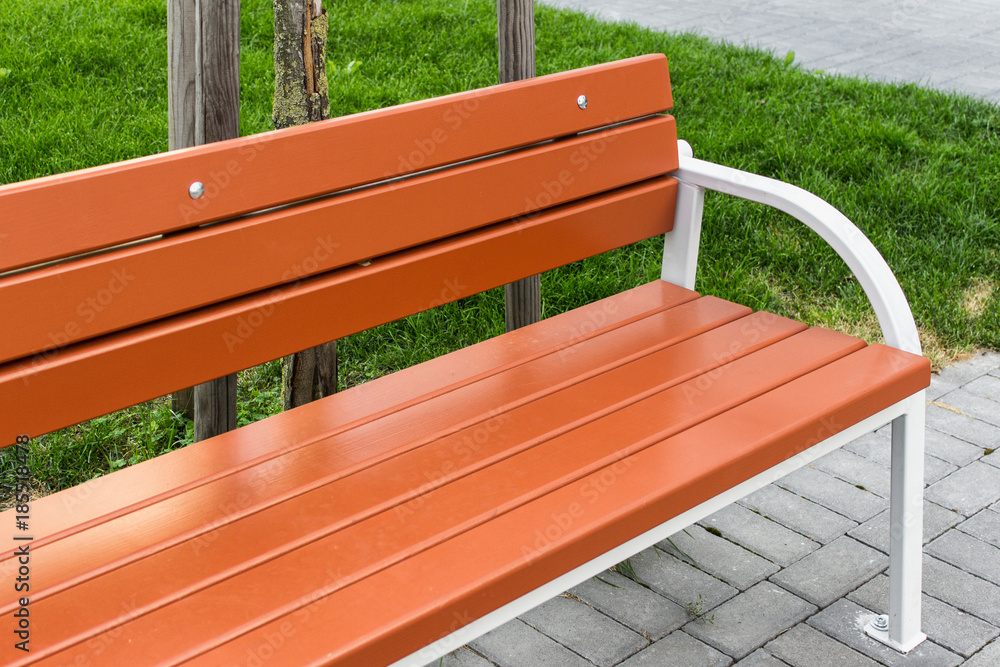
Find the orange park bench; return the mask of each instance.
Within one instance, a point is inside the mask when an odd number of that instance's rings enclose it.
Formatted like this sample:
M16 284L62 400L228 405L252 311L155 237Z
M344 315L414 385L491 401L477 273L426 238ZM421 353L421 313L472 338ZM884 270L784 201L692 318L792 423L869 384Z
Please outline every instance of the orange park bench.
M16 507L0 519L9 543L2 557L3 664L231 664L423 665L870 429L892 421L890 612L868 627L872 635L904 652L920 642L923 392L931 377L909 308L894 276L869 241L834 208L796 187L695 159L676 135L666 58L650 55L175 152L0 187L0 301L6 325L0 338L0 442L36 436L640 240L664 235L663 278L30 503L30 533L15 531ZM887 344L875 344L693 292L705 188L776 206L814 229L843 257L871 299ZM17 623L30 626L30 653L15 648ZM31 589L16 592L14 582L26 561Z

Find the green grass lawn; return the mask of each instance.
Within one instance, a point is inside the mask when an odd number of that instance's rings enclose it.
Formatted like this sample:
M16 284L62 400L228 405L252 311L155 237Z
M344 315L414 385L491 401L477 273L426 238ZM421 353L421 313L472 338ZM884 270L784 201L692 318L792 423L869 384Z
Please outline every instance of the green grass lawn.
M911 302L927 353L938 367L976 348L1000 348L1000 110L992 104L906 85L886 85L803 70L786 57L592 19L542 6L536 10L537 70L539 75L651 52L668 55L680 136L691 142L697 156L796 183L827 199L861 227L885 256ZM166 21L164 0L0 0L0 184L161 152L167 149ZM497 82L495 4L485 1L341 0L332 15L328 57L332 114L340 115L493 84ZM816 236L784 215L733 199L708 196L698 290L877 340L877 324L856 280ZM190 442L190 426L174 418L162 399L35 440L32 467L40 490L56 490ZM342 384L351 385L502 332L502 293L495 291L351 337L340 344ZM654 239L546 274L543 278L544 316L552 314L657 277L661 244ZM271 2L242 0L241 130L244 135L269 130L273 80ZM272 364L240 374L241 424L276 411L278 367Z

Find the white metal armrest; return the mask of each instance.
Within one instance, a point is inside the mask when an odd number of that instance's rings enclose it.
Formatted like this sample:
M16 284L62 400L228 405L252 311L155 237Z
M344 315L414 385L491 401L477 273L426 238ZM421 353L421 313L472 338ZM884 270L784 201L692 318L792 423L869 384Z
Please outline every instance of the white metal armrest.
M862 231L834 207L815 195L796 186L769 178L693 158L690 144L679 140L680 168L673 173L682 186L681 197L697 197L698 193L684 192L684 185L721 192L776 208L803 222L822 237L839 255L854 273L873 306L887 345L921 355L920 341L910 308L896 279L883 258ZM681 260L680 265L668 267L668 256L664 259L664 279L692 288L700 224L701 201L691 202L697 209L696 229L677 229L691 221L679 215L669 239L667 251L673 260ZM688 255L695 254L689 264L679 256ZM682 210L683 202L679 201L677 209Z
M679 182L674 230L665 235L662 279L690 289L694 288L705 189L710 189L777 208L809 226L833 248L855 274L873 307L888 345L911 353L922 354L919 337L911 311L898 282L883 258L869 240L848 218L819 197L790 184L694 158L690 144L679 140L679 168L673 174ZM889 614L871 619L866 625L865 634L905 654L926 638L920 627L924 428L925 392L921 391L896 405L903 413L892 419L890 518Z

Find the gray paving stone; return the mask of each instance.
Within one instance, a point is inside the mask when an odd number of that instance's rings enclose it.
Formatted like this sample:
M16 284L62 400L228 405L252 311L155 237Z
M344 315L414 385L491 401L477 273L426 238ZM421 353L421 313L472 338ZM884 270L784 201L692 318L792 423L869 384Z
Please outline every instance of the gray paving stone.
M981 511L961 524L957 524L957 529L969 534L978 539L1000 548L1000 513L990 508Z
M961 655L968 657L977 651L990 640L1000 635L1000 630L995 626L925 594L922 598L921 613L921 628L931 640ZM883 614L887 613L889 578L885 575L880 575L846 597L872 612Z
M620 667L673 667L681 665L695 667L727 667L733 663L732 658L716 650L681 631L676 631L643 650L622 663Z
M887 468L891 466L891 444L888 434L876 433L870 433L846 445L843 449L850 451ZM930 448L925 446L924 484L929 485L957 470L957 466L931 454ZM976 459L981 453L981 449L975 446L950 436L928 429L926 433L925 444L932 444L935 438L934 434L969 448L971 455L967 462Z
M601 667L610 667L617 664L647 645L649 641L640 635L576 599L558 595L519 617L524 622Z
M816 502L857 522L866 521L887 507L887 500L870 492L861 490L850 484L812 467L806 466L786 476L777 482L779 486Z
M765 649L762 648L755 651L735 664L735 667L788 667L788 663L782 661L768 653Z
M817 610L815 606L771 582L763 581L712 611L711 622L696 620L685 626L685 631L730 656L739 659L749 654L788 628L803 620Z
M713 534L699 526L693 526L687 530L679 532L657 544L660 549L683 560L687 560L697 567L741 590L745 590L779 570L778 566L756 554L734 543Z
M1000 664L1000 638L988 645L976 654L965 663L964 667L995 667Z
M923 559L923 584L924 592L950 605L980 618L1000 628L1000 587L935 558L925 555Z
M883 466L847 450L837 449L818 459L812 464L815 468L834 476L855 486L862 485L864 489L884 498L888 498L890 489L890 471L888 466Z
M821 543L828 543L855 527L858 523L791 492L771 484L745 497L739 503L795 531L803 534Z
M972 358L961 363L953 364L942 369L939 375L944 380L957 386L963 385L985 374L997 372L998 367L1000 367L1000 353L990 352L975 354Z
M964 466L981 457L983 453L983 448L932 428L927 428L925 432L925 452L933 456L958 466Z
M994 450L994 451L984 455L979 461L999 468L1000 468L1000 453L998 453L998 450Z
M678 629L691 618L681 606L619 574L610 571L601 574L599 578L592 578L570 590L570 593L619 622L651 640L655 641Z
M949 530L926 546L924 552L996 584L1000 584L1000 548L977 539L963 532L956 530Z
M929 640L924 641L905 655L864 635L863 627L875 614L847 599L840 599L806 621L811 626L838 641L890 667L955 667L962 662L962 657Z
M890 512L887 510L848 532L848 535L888 555L889 550L890 522ZM926 544L963 520L964 516L926 500L923 505L924 511L923 543Z
M960 513L967 517L992 504L1000 497L1000 469L977 461L975 461L925 489L925 498Z
M765 645L765 649L793 667L825 667L831 665L842 667L878 667L878 663L805 624L799 624Z
M1000 402L987 397L959 388L941 397L938 402L958 409L982 421L1000 427Z
M770 580L820 607L825 606L869 580L888 566L887 556L845 535L773 576Z
M732 504L701 521L702 525L712 527L721 532L723 538L733 541L781 566L790 565L820 547L819 543L782 525L738 504Z
M703 610L710 610L738 593L737 589L702 571L654 547L643 551L630 559L634 570L641 582L660 594L683 606L700 603Z
M441 659L428 664L424 667L493 667L494 663L487 660L466 647L463 647L458 650L448 655Z
M955 389L959 386L948 380L943 378L939 375L933 375L925 396L927 401L932 401L936 400L945 394Z
M470 648L501 667L522 667L526 665L543 665L547 667L593 667L593 664L531 627L516 618L468 644Z
M927 425L932 428L957 437L978 446L983 449L990 448L997 448L1000 444L1000 428L977 419L971 419L967 416L939 406L935 404L927 405Z
M963 386L962 388L972 393L989 398L995 401L1000 401L1000 377L992 375L983 375Z

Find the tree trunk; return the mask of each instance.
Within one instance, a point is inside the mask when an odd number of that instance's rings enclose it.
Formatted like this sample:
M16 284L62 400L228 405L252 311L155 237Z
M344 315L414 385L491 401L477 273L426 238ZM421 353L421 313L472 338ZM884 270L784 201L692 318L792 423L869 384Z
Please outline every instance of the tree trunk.
M501 83L535 77L535 52L533 0L497 0L499 77ZM510 331L541 320L540 275L533 275L505 286L505 330Z
M198 0L168 0L168 91L169 149L175 149L239 137L239 90L240 0L215 0L209 3ZM236 374L173 394L173 409L189 418L193 409L195 424L195 441L208 438L236 427Z
M275 91L273 103L273 119L275 130L329 118L328 84L325 70L328 18L322 7L322 0L274 0L275 32L274 58L275 68ZM286 357L283 364L283 405L286 410L334 393L337 385L337 367L336 340Z

